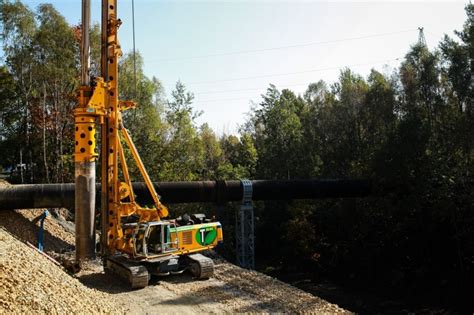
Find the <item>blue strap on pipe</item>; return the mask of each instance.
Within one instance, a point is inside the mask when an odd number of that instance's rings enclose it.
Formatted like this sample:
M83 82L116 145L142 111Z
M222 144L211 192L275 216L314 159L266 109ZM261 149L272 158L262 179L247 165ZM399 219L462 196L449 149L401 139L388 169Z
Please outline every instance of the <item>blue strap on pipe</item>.
M38 234L38 249L39 251L43 251L44 233L44 222L47 216L48 216L48 212L46 209L40 217L39 216L40 222L40 228Z

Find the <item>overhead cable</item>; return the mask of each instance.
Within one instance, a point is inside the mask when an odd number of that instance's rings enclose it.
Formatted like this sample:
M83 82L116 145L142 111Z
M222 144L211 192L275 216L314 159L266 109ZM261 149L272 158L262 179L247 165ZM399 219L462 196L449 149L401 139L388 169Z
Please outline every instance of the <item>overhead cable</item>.
M415 29L404 30L392 32L380 33L348 38L339 39L324 41L312 42L289 45L285 46L281 46L258 49L248 50L243 50L230 52L216 53L205 55L192 56L173 58L163 58L152 60L150 62L159 62L176 61L194 59L199 59L215 57L228 56L236 55L272 51L276 50L296 48L303 47L319 45L336 43L373 38L393 35L416 31L419 29L415 28Z
M332 67L312 69L308 70L293 72L282 73L272 74L260 75L244 77L227 79L219 80L206 81L192 82L186 84L189 85L193 85L210 84L222 82L229 82L234 81L254 79L258 78L262 78L291 75L308 73L325 71L330 70L335 70L343 68L349 68L351 67L367 65L384 63L392 61L396 61L400 59L400 57L390 59L385 59L381 60L355 64L349 65L344 65Z

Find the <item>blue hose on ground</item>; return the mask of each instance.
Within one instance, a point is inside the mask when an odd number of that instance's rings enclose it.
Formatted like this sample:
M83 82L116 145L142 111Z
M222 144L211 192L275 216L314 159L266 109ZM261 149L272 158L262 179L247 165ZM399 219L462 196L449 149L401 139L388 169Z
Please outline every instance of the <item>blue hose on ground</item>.
M39 217L40 223L40 228L38 234L38 249L39 251L43 251L44 233L44 222L46 218L48 215L48 210L45 210L41 216Z

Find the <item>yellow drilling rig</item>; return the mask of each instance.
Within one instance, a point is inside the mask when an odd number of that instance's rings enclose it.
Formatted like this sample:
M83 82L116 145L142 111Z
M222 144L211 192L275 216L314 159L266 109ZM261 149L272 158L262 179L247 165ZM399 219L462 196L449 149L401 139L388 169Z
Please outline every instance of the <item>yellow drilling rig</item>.
M147 286L151 275L165 275L171 273L180 273L188 269L197 279L207 279L213 274L214 266L212 260L198 253L214 247L224 239L220 222L214 222L199 214L168 220L168 209L162 204L129 133L125 127L122 117L122 112L136 108L135 102L119 100L118 65L122 53L117 33L121 23L117 16L117 0L102 0L101 76L91 80L89 75L90 53L89 33L90 25L90 0L82 0L81 78L81 85L78 91L78 102L75 112L75 179L76 259L80 261L95 258L95 229L96 197L95 182L96 162L99 156L96 146L96 134L100 129L101 189L101 226L100 249L106 271L115 273L130 283L132 288L141 288ZM143 207L137 203L128 169L123 144L128 147L153 199L154 203L153 207Z

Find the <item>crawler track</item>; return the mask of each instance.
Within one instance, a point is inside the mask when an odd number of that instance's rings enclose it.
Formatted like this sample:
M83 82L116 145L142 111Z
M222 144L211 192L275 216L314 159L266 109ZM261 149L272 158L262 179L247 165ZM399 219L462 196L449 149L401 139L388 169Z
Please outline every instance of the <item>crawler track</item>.
M195 278L200 280L209 279L214 273L214 264L211 258L206 257L201 254L193 254L186 257L190 260L189 265L189 269Z
M107 259L106 264L105 271L111 273L118 275L122 280L129 284L132 289L138 289L143 288L147 286L150 278L150 276L146 268L142 265L128 261L125 257L121 256L115 256Z

